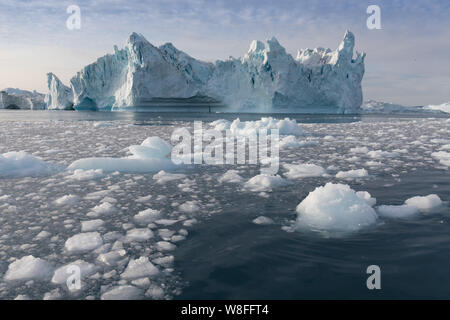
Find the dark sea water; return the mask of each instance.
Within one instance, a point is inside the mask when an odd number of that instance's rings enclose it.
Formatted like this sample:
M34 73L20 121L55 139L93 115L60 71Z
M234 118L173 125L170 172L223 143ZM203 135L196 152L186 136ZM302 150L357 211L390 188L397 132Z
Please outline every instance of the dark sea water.
M96 262L99 251L73 256L64 251L64 244L68 237L80 232L80 221L86 220L86 214L102 200L85 197L93 192L111 190L108 196L117 199L118 214L102 218L107 223L98 230L103 236L108 232L115 231L124 235L127 223L134 223L132 217L148 207L159 210L172 219L180 219L177 225L151 227L156 235L160 229L180 230L187 229L189 234L170 254L174 256L173 265L161 267L161 276L151 281L163 289L167 299L450 299L450 174L448 168L430 155L450 144L450 118L446 116L414 115L279 115L192 113L63 112L31 112L9 110L0 112L0 153L23 150L62 167L59 171L44 177L16 177L0 178L0 196L9 195L0 205L0 279L5 274L11 262L26 255L42 258L57 266L81 259L99 266L98 276L87 279L84 291L74 296L48 280L25 283L0 281L0 298L12 299L21 294L41 300L46 292L59 291L62 299L97 299L110 287L128 284L119 277L125 266L105 267ZM262 193L245 191L235 184L217 183L218 179L228 170L237 169L245 180L259 174L258 166L189 166L176 172L185 174L189 191L184 190L180 180L158 185L152 177L154 173L105 175L99 179L73 182L64 168L79 158L107 156L121 157L128 146L141 143L148 136L158 136L168 141L174 128L181 127L191 128L195 120L209 122L220 119L248 121L258 120L263 116L295 119L317 146L280 150L280 163L314 163L328 169L330 176L294 179L291 184ZM312 190L328 182L343 183L358 191L367 191L377 199L377 205L399 205L412 196L436 194L443 200L442 206L408 219L390 219L379 217L376 224L353 233L338 237L326 236L313 230L293 231L288 228L296 218L296 207ZM145 242L124 244L127 258L159 257L154 243L157 239ZM381 270L381 290L368 290L366 268L377 264ZM353 155L349 149L362 146L369 149L395 152L395 157L373 159L366 154ZM336 171L366 168L370 176L361 179L341 180L335 178ZM62 208L54 205L54 200L68 194L80 196L81 201L74 206ZM200 208L195 213L181 213L177 205L194 200ZM275 223L268 225L258 225L252 222L258 216L270 217ZM35 241L35 234L43 230L49 231L52 239ZM181 225L184 219L195 218L197 223L188 227ZM146 204L135 200L150 194L152 200ZM106 279L102 276L113 270L118 274ZM153 298L143 290L141 298ZM105 240L107 252L113 244ZM281 166L279 175L286 172Z

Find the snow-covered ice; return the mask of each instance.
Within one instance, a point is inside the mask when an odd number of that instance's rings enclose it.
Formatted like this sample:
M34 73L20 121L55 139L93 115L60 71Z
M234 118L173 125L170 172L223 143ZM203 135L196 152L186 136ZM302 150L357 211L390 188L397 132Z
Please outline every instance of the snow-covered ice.
M297 206L296 210L298 214L297 223L297 227L301 228L306 227L311 229L332 232L351 232L356 231L374 224L377 219L376 211L369 205L367 201L356 194L356 192L347 185L328 183L324 186L318 187L313 191Z

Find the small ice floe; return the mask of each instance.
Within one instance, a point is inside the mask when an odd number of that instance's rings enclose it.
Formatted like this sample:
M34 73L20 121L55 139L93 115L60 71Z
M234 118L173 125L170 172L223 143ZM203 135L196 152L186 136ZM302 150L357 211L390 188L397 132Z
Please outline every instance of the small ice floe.
M291 184L291 182L285 179L278 175L260 174L250 179L244 184L243 189L247 191L258 192L266 191L270 191L274 188L286 186Z
M438 160L441 164L447 167L450 167L450 152L442 151L438 151L440 152L434 152L430 155L435 159Z
M81 224L81 231L84 232L96 231L97 230L102 226L104 225L104 221L100 219L93 219L95 220L82 221Z
M186 175L184 174L180 174L168 173L163 170L161 170L161 171L154 175L153 178L158 184L163 184L167 182L177 180L186 178Z
M17 281L40 280L46 280L50 278L53 271L52 265L43 259L37 258L31 255L27 255L13 262L8 266L8 270L4 276L4 280L8 282L11 281Z
M188 201L180 205L178 208L181 212L188 213L194 213L199 211L200 209L200 208L197 201L193 200L194 201Z
M80 272L79 274L81 278L80 280L87 278L94 274L98 271L98 267L91 263L86 262L83 260L77 260L60 267L54 271L53 278L52 276L51 282L55 284L64 285L67 283L67 279L73 274L74 270L79 270Z
M137 300L142 298L143 293L142 289L140 289L134 286L128 285L119 285L121 286L117 286L113 287L101 295L101 300Z
M156 248L160 251L171 251L176 249L176 245L173 244L167 241L160 241L156 243Z
M256 218L252 221L254 224L261 225L269 225L274 223L274 221L270 218L264 216L260 216Z
M65 245L66 250L71 253L77 253L88 252L98 248L103 245L103 240L101 236L98 232L88 232L84 233L80 233L73 236L66 240Z
M409 218L418 214L419 214L419 211L417 207L410 205L402 204L404 205L382 205L376 208L379 215L379 216L387 218Z
M117 212L117 208L112 204L108 202L103 202L103 203L94 207L87 215L87 216L92 217L97 217L103 215L109 215L114 213Z
M132 259L128 264L124 272L120 275L122 279L126 279L129 280L141 278L146 277L156 276L159 272L158 268L153 265L147 258L142 256L138 259Z
M442 205L443 203L441 199L435 194L429 194L431 195L423 196L417 196L407 199L405 202L406 205L413 206L417 208L418 210L423 211L427 211L438 207Z
M133 145L128 148L132 155L127 157L119 158L111 158L107 157L99 158L87 158L78 160L72 163L68 168L70 170L74 170L78 169L89 170L101 169L105 172L112 172L117 171L123 173L138 173L153 172L163 170L169 170L176 167L169 157L172 149L172 146L159 137L149 137L140 145Z
M149 208L148 209L141 211L132 218L139 224L144 224L146 225L155 221L159 219L161 215L160 211Z
M136 200L136 202L142 203L146 203L150 201L152 199L152 195L147 195L149 196L138 197Z
M221 183L243 183L244 179L244 178L239 175L239 171L235 170L229 170L223 174L218 180Z
M81 181L92 180L100 178L104 176L103 170L101 169L90 169L92 170L75 169L71 175L66 176L66 179L73 180Z
M279 135L292 135L296 136L304 134L301 128L295 119L291 119L287 118L281 120L270 117L263 117L259 120L253 121L247 121L241 122L239 118L235 119L231 124L229 121L221 119L210 123L210 125L214 127L215 130L221 131L229 129L231 134L235 136L241 136L258 135L261 130L267 132L269 135L272 129L279 129Z
M298 228L304 228L335 233L344 233L357 231L363 228L374 224L377 219L377 215L367 199L371 195L363 194L358 194L352 189L348 185L328 183L324 186L318 187L313 191L297 206L296 210L298 215L296 224Z
M22 150L18 152L11 152L0 154L0 178L12 178L32 176L42 176L49 175L59 170L59 167L53 164L48 163L37 157L30 155Z
M369 151L367 154L369 157L377 159L386 158L390 158L398 156L398 153L394 152L390 152L381 150L376 150L372 151Z
M71 206L77 203L80 199L78 196L74 195L67 195L63 196L54 201L55 204L59 206Z
M279 145L280 149L297 148L308 147L318 145L318 141L308 140L299 140L294 136L290 135L282 138Z
M367 147L355 147L350 149L350 153L365 154L367 154L369 151Z
M42 231L36 235L34 239L35 240L42 240L47 238L51 236L51 233L47 231Z
M313 164L283 164L283 167L288 170L284 175L289 179L296 179L310 177L315 177L326 176L327 172L326 171L323 167Z
M146 241L154 236L153 232L150 229L146 228L137 228L129 230L128 230L124 240L127 242L137 242Z
M368 175L368 174L367 170L363 168L364 169L360 169L345 171L340 171L336 174L336 178L343 179L351 179L367 177Z

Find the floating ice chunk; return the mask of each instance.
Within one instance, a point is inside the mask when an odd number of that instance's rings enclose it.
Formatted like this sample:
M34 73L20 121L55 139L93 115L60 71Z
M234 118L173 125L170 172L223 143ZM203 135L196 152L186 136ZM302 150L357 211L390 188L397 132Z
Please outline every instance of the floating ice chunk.
M272 129L279 129L279 135L292 135L296 136L304 134L296 120L292 119L286 118L282 120L275 119L271 117L264 117L260 120L254 121L247 121L241 122L239 118L235 119L231 124L229 129L232 134L238 136L243 136L258 135L260 130L267 132L267 134L270 134Z
M136 300L141 298L143 293L144 292L140 289L134 286L128 285L120 285L122 286L117 286L112 288L106 292L101 295L101 300Z
M113 123L109 122L95 122L93 126L96 128L106 127L110 127L114 126Z
M274 221L270 218L264 216L260 216L256 218L252 221L254 224L261 225L269 225L274 223Z
M41 240L47 238L51 236L51 233L47 231L41 231L39 234L38 233L34 239L35 240Z
M78 253L91 251L103 245L103 241L101 235L97 232L89 232L77 234L69 238L65 243L65 248L70 252Z
M376 198L373 198L370 194L369 192L365 191L360 191L356 192L356 195L367 202L369 205L373 207L376 203Z
M134 229L128 230L125 239L128 242L132 242L134 241L138 242L145 241L153 237L154 235L152 231L150 229L146 228L136 228Z
M17 296L13 299L16 300L31 300L31 298L27 295L23 295L21 294Z
M301 141L297 140L295 136L290 135L290 136L283 137L280 141L280 147L281 149L290 148L298 148L312 146L319 144L315 141L307 141L309 140Z
M165 241L160 241L156 243L156 248L161 251L171 251L176 249L176 245L173 244L169 242Z
M152 199L152 195L147 195L149 196L140 197L136 199L136 202L144 203L148 202Z
M309 177L318 177L326 175L326 171L323 167L313 164L285 164L282 166L288 170L284 175L288 178L291 179L295 179Z
M149 287L151 283L149 278L145 277L144 278L140 278L135 280L132 280L131 283L136 286L142 288L147 288Z
M433 209L442 205L442 200L435 194L429 194L431 195L423 196L417 196L407 199L405 202L406 205L413 206L417 208L417 209L421 211L425 211Z
M369 156L369 157L378 159L381 158L390 158L394 157L398 155L399 154L395 152L391 152L379 150L374 150L376 151L371 151L366 154Z
M32 254L21 258L11 263L8 267L8 269L4 277L5 281L17 281L40 280L45 280L50 278L53 270L51 264L44 260L39 258L35 258Z
M62 293L60 288L57 288L55 289L45 293L43 299L44 300L59 300L63 298L63 293Z
M174 256L172 255L168 255L170 256L165 256L156 258L152 260L154 263L159 265L166 266L170 266L174 261Z
M356 148L351 148L350 151L352 153L354 153L367 154L369 151L367 147L354 147Z
M131 156L122 158L87 158L78 160L72 163L68 168L70 170L82 169L87 170L91 170L100 169L107 172L138 173L151 172L163 170L169 170L174 168L175 164L167 157L170 153L172 148L170 144L169 144L159 137L149 137L140 145L130 146L129 149L132 154Z
M172 219L158 219L160 220L156 220L155 223L160 225L169 226L174 224L178 222L180 220Z
M104 225L104 221L100 219L96 219L94 220L82 221L81 224L81 231L84 232L96 231L99 228Z
M366 169L356 169L358 170L340 171L336 174L336 178L345 179L350 179L366 177L368 176L368 173Z
M112 214L116 212L117 210L117 208L115 206L108 202L105 202L101 204L94 207L87 215L90 216L95 217L108 214Z
M284 179L278 175L274 175L260 174L248 180L244 185L244 190L253 191L253 192L270 191L274 188L285 186L291 184L290 182Z
M154 300L159 300L164 298L164 290L160 287L156 285L152 285L146 292L145 295L150 298Z
M434 152L430 155L437 160L439 160L440 163L445 166L450 167L450 152L440 151L438 152Z
M54 201L54 202L56 205L65 206L70 206L76 204L80 199L78 196L74 195L66 195L64 196L63 196Z
M390 218L407 218L418 214L419 212L418 208L414 206L408 205L382 205L376 208L379 215L383 217Z
M59 168L52 164L46 162L23 151L18 152L11 152L0 154L0 178L7 177L18 177L35 176L39 176L48 175L53 173Z
M159 272L158 268L156 267L149 261L147 257L141 257L138 259L132 259L129 263L125 270L121 275L121 278L126 279L135 279L145 277L149 277L157 275Z
M136 215L133 217L136 222L140 224L148 224L155 221L155 220L159 219L161 215L160 211L149 208L147 210L141 211Z
M244 181L243 177L242 177L239 175L237 170L229 170L221 176L218 180L221 183L241 183Z
M198 212L200 209L196 201L188 201L178 207L181 212L187 213L191 213Z
M67 280L74 272L72 268L76 267L80 269L80 274L81 279L89 277L97 272L98 268L96 265L86 262L82 260L78 260L71 263L65 265L55 270L51 282L55 284L66 284Z
M218 119L220 120L216 120L210 123L210 126L214 127L215 130L219 131L223 131L230 128L231 122L227 120L223 119Z
M75 170L74 170L73 174L66 177L67 179L80 181L91 180L100 178L104 176L103 170L101 169L93 169L89 170L77 169Z
M109 190L101 190L103 191L99 191L93 192L85 196L84 199L89 200L99 200L104 197L111 193L111 191Z
M182 174L176 174L168 173L163 170L153 176L153 180L157 180L156 183L161 184L163 184L170 181L186 178L186 175Z
M376 222L377 216L373 208L368 204L366 200L357 195L356 192L347 185L328 183L324 186L318 187L313 191L298 205L296 210L298 214L297 223L297 227L301 228L304 227L325 231L336 232L352 232L371 225Z
M108 266L112 266L116 265L125 259L128 259L124 256L126 255L126 251L122 249L123 250L116 250L105 253L100 254L97 258L98 261Z

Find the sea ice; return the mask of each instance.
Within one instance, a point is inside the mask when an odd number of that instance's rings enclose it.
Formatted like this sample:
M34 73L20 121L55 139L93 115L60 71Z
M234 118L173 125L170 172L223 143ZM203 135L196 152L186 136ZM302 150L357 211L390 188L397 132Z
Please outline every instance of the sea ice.
M296 210L298 215L297 222L298 227L306 227L323 231L338 232L352 232L371 225L376 222L377 216L373 208L368 204L366 200L357 195L356 192L347 185L328 183L324 186L318 187L313 191L298 205Z
M296 179L308 177L318 177L326 175L326 171L323 167L313 164L285 164L282 166L288 170L284 175L289 179Z
M15 177L38 176L47 175L52 173L57 170L57 166L46 162L23 151L17 152L9 152L0 154L0 178L9 177Z
M103 245L103 241L101 235L97 232L88 232L86 233L80 233L73 236L66 240L65 247L68 251L72 253L85 252L91 251Z
M407 218L418 214L419 212L418 208L414 206L405 204L403 205L382 205L376 208L379 215L383 217L390 218Z
M262 174L255 176L248 180L244 185L244 190L255 192L270 191L274 188L285 186L290 184L290 182L284 179L278 175L273 175Z
M442 200L435 194L429 194L431 195L423 196L417 196L407 199L405 202L406 205L413 206L417 208L418 210L423 211L431 210L432 209L438 207L442 205Z
M154 276L159 273L159 270L149 261L147 257L142 256L138 259L132 259L128 264L125 270L121 275L121 278L126 279L138 279L138 278Z
M368 173L366 169L356 169L358 170L340 171L336 174L336 178L345 179L349 179L367 177L368 175Z
M40 280L45 280L50 278L53 268L50 263L40 258L36 258L32 255L28 255L21 258L13 262L8 266L8 270L4 276L4 281L17 281Z

